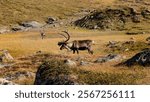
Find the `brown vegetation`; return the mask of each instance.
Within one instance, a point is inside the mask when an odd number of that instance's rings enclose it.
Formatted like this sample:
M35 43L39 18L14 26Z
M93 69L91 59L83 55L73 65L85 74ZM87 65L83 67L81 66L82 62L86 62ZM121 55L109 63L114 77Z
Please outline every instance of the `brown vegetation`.
M23 21L30 21L34 20L37 21L44 22L47 17L51 16L56 17L63 26L59 27L45 28L44 31L46 35L42 40L38 29L33 29L27 32L10 32L6 34L0 34L0 50L8 50L11 55L13 56L14 60L13 64L7 67L8 62L0 63L0 78L4 78L17 84L34 84L34 80L37 72L37 70L43 70L43 73L41 77L42 80L49 79L51 80L52 83L45 83L47 84L51 84L55 81L49 78L49 76L60 81L63 79L62 83L56 83L59 84L68 84L71 82L71 84L91 84L89 85L98 84L150 84L150 70L149 66L144 67L137 65L131 67L123 66L115 66L120 63L125 61L149 46L146 40L149 36L149 5L149 0L143 0L140 2L136 2L136 0L126 0L126 2L123 0L41 0L43 1L35 0L28 1L26 0L1 0L0 3L1 8L0 11L0 25L7 25L12 24L19 23ZM81 51L80 54L73 54L70 52L65 51L67 50L60 51L57 43L62 40L62 37L57 34L66 29L70 32L71 41L75 40L79 40L90 39L95 41L95 45L91 47L93 47L94 54L90 55L85 51ZM103 63L93 63L99 58L101 58L111 54L115 54L121 56L125 56L124 59L115 61L106 61ZM72 25L74 21L83 18L89 18L82 23L91 26L98 29L89 30ZM64 65L64 60L70 60L76 63L73 68L66 65ZM106 46L111 42L119 42L114 46ZM101 21L98 14L97 16L97 11L107 18L103 17ZM108 28L102 31L97 27ZM64 76L69 83L65 83ZM103 8L104 11L101 9L94 11L98 8ZM132 37L136 41L130 41ZM98 21L101 25L96 26ZM124 24L123 27L119 25ZM90 18L93 16L95 18ZM42 82L38 84L43 84Z

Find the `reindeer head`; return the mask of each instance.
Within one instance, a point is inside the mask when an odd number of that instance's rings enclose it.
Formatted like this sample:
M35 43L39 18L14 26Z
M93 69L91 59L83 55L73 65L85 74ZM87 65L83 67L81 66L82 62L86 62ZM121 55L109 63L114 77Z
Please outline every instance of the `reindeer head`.
M70 36L68 32L66 31L61 31L66 34L67 34L67 38L64 34L59 34L66 38L66 40L64 41L58 42L58 46L60 46L60 50L61 50L65 49L70 50L70 49L67 45L70 38Z

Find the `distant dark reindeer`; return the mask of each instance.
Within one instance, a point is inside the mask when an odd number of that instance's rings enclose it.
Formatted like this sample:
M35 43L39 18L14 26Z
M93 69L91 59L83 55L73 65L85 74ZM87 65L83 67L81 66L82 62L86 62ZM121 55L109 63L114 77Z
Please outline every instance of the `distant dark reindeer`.
M44 39L46 35L44 30L42 30L41 32L40 30L40 35L42 39Z
M60 45L60 50L67 49L69 51L73 51L73 53L74 55L76 51L78 55L79 54L79 50L88 50L89 54L93 54L93 51L91 47L93 45L94 41L92 40L76 40L69 42L68 42L70 39L70 34L66 31L61 31L63 32L68 35L67 36L67 38L65 35L61 34L62 36L66 38L66 40L64 41L58 42L59 47Z

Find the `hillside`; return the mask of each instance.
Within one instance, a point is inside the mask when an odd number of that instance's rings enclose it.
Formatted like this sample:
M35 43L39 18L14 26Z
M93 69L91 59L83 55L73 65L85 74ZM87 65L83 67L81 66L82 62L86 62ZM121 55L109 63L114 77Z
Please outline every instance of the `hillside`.
M101 10L97 10L84 17L83 18L76 21L75 24L77 26L90 29L108 30L120 30L118 31L127 30L131 30L132 28L132 32L134 30L138 30L140 32L145 31L150 29L148 25L147 27L147 24L150 23L150 11L146 8L136 11L138 10L132 7L125 7L121 8L121 7L119 8L108 8Z
M103 84L108 85L116 85L146 84L150 85L150 58L149 60L150 52L150 25L149 27L150 19L150 0L0 0L0 76L0 84L22 84L20 85L29 84L39 84L37 85L46 84L76 84L99 85ZM49 16L51 21L49 23L45 22ZM88 54L89 50L95 53ZM64 41L68 37L69 40ZM74 50L76 54L72 54ZM77 53L79 49L79 55Z
M106 30L119 31L125 30L133 33L140 33L149 31L150 28L146 25L149 23L150 23L150 2L145 0L119 0L115 3L117 4L113 4L104 8L99 8L90 13L82 18L74 22L76 23L73 23L77 26L84 28L93 29Z
M150 71L150 67L136 66L131 67L121 66L116 67L116 65L123 61L125 61L143 49L149 47L145 40L145 39L149 37L149 33L145 34L131 35L127 35L122 32L104 32L88 30L68 29L71 34L71 41L74 40L93 39L97 44L92 46L94 53L93 55L89 55L87 51L82 51L78 54L72 54L72 52L68 52L65 50L59 50L58 42L63 40L64 38L58 35L59 30L51 29L46 31L47 35L46 38L42 40L37 31L31 32L21 32L5 34L0 35L1 40L0 43L1 49L7 49L14 58L14 62L8 62L4 60L4 63L0 64L0 78L4 78L17 84L32 84L34 83L37 70L42 63L48 60L54 59L54 62L57 59L62 59L62 61L67 60L71 60L78 64L77 65L73 74L77 75L79 77L79 81L87 81L83 84L150 84L150 77L149 79ZM119 56L125 57L123 60L119 58L119 60L110 61L101 63L94 63L97 59L101 59L109 54L116 54ZM128 43L124 45L124 43L130 41L131 36L137 41L133 44L128 44ZM109 41L116 42L120 42L116 44L113 49L113 45L106 46ZM60 72L57 68L59 66L54 66L56 72ZM42 73L46 73L49 68L50 67L46 67L46 71ZM47 77L46 74L43 78ZM7 64L10 65L11 66L7 66ZM66 72L62 70L61 72ZM63 79L63 75L61 78Z
M110 9L117 8L118 10L122 10L122 8L132 8L138 12L141 10L148 10L147 14L149 15L150 3L148 0L105 0L62 0L41 0L43 1L37 0L32 0L28 1L24 0L1 0L0 3L0 8L1 6L0 13L0 26L4 26L4 25L8 26L13 25L19 23L23 21L34 21L32 20L38 21L42 23L44 23L48 16L53 17L54 17L59 20L64 20L62 19L68 20L65 22L73 22L76 20L80 19L84 16L85 16L91 12L98 10L105 11L105 9ZM148 23L147 21L143 22L140 22L143 24ZM114 23L117 22L116 20ZM124 11L127 12L129 11Z
M76 12L77 12L84 9L89 9L94 8L101 3L101 0L41 0L28 0L30 1L24 0L1 0L0 3L0 8L1 6L0 13L0 25L7 25L19 22L21 21L30 20L44 21L45 18L49 16L52 16L57 17L60 19L67 18L65 17L71 16Z

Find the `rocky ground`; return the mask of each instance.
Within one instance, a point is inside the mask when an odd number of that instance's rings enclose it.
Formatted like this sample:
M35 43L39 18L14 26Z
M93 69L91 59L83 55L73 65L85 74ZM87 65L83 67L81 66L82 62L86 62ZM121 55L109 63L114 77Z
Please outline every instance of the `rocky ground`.
M150 14L150 11L147 9L143 9L145 10L138 11L134 8L128 7L124 7L126 8L107 8L103 10L99 10L91 12L92 13L88 15L81 19L76 21L75 24L76 25L80 27L89 28L87 29L92 29L109 30L128 30L134 28L136 28L138 24L139 25L140 25L140 22L144 23L145 21L145 23L150 21L149 19L150 17L149 18ZM138 26L140 27L136 30L144 28L142 27ZM130 23L130 27L129 25ZM142 33L142 30L141 31Z
M149 80L147 79L149 75L150 67L149 52L150 54L149 49L145 49L137 54L130 58L126 58L125 56L117 54L111 54L104 56L92 58L86 57L61 55L59 54L57 55L39 52L35 54L29 56L23 57L17 59L8 66L4 66L0 68L1 75L0 73L1 79L0 83L4 85L7 84L23 84L21 85L30 84L36 84L40 85L47 84L54 84L52 85L61 84L93 84L149 84ZM92 80L88 79L90 76L88 78L87 74L89 73L93 76L90 77L97 78ZM131 78L130 80L126 80L126 76ZM108 68L108 64L113 67ZM113 81L113 78L116 78L115 81ZM112 79L109 77L113 77ZM94 70L96 71L91 71ZM99 75L101 76L96 76ZM146 80L147 82L144 81ZM140 82L142 81L143 83Z
M54 15L56 13L48 11L53 15L44 15L44 20L42 17L33 15L33 20L24 9L19 9L24 11L25 14L20 13L20 17L25 16L27 19L22 20L10 21L12 18L7 17L4 19L8 20L8 25L4 22L0 20L3 25L0 26L0 44L1 48L0 53L0 84L4 85L25 84L35 84L39 85L48 84L52 85L57 84L57 85L62 84L93 84L150 84L149 73L150 75L150 37L149 35L150 31L150 27L148 26L150 22L150 7L149 9L150 2L147 0L117 0L114 4L114 0L107 2L102 0L105 5L102 5L102 2L91 1L91 5L85 0L85 5L81 5L84 7L77 6L78 8L72 8L76 6L76 5L67 6L68 12L65 8L66 3L56 5L56 9L58 15ZM80 39L91 39L97 42L93 45L94 55L88 55L86 51L80 52L79 55L68 52L66 50L60 51L57 45L57 43L63 39L59 35L60 31L68 29L71 34L71 38L76 40ZM57 6L61 7L64 12L64 14L57 11ZM43 9L42 7L37 6L38 10L42 10L43 12L48 8ZM41 39L40 33L46 34L44 38L45 39ZM14 7L13 4L15 0L11 1L10 9ZM50 2L54 4L60 2L56 0ZM70 4L68 0L64 1ZM7 4L2 1L1 4ZM27 8L25 4L23 8ZM41 14L41 12L37 12L37 14ZM36 12L36 11L33 7L33 11ZM13 11L11 9L8 13ZM15 7L16 11L19 10ZM5 6L2 10L4 10Z

